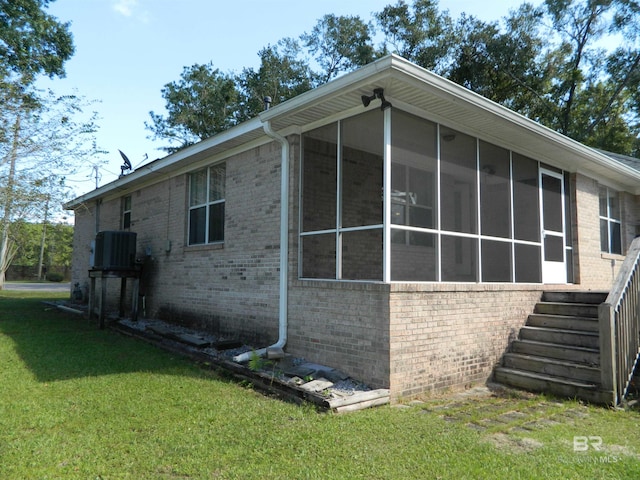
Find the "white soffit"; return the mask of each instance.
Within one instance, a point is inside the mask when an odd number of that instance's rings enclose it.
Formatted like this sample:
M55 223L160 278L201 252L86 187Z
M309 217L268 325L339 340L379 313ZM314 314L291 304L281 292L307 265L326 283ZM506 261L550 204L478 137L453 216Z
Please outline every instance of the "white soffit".
M253 119L176 153L148 164L128 175L67 203L66 208L74 208L91 199L115 195L167 177L209 158L237 151L268 140L261 123L269 121L274 132L297 131L325 119L338 116L346 111L357 112L360 107L363 112L380 107L380 100L375 100L366 108L362 105L361 96L372 94L374 88L383 88L385 97L397 106L404 105L421 112L425 117L479 138L568 171L582 173L598 180L605 180L635 194L640 194L640 172L604 154L572 140L465 88L430 72L396 55L390 55L269 109Z
M434 74L396 55L391 55L288 101L260 114L261 119L270 120L275 131L284 130L293 126L303 127L323 119L360 106L363 112L375 108L379 108L380 102L376 99L366 108L362 106L360 95L371 95L374 88L384 88L385 98L399 105L408 105L422 112L425 117L507 148L519 153L571 172L579 172L590 176L597 180L604 179L614 182L632 193L640 194L640 172L611 158L604 154L581 144L452 82Z
M170 177L180 171L191 168L198 168L200 163L204 160L231 153L270 141L264 132L261 121L255 118L212 137L167 156L153 161L138 168L133 172L79 197L63 205L67 209L74 209L91 200L102 198L116 197L128 192Z

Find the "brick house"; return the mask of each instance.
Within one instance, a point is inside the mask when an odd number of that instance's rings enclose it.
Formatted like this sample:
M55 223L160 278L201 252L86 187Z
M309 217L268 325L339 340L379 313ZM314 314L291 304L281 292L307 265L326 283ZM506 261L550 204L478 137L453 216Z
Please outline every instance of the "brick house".
M632 159L593 150L392 54L261 113L258 117L145 166L70 202L66 207L76 212L72 282L87 286L92 241L100 230L130 230L137 233L137 256L146 258L142 284L147 316L190 325L241 338L258 346L280 345L290 353L340 369L376 387L390 388L393 399L466 386L487 380L545 291L609 290L640 223L640 171Z

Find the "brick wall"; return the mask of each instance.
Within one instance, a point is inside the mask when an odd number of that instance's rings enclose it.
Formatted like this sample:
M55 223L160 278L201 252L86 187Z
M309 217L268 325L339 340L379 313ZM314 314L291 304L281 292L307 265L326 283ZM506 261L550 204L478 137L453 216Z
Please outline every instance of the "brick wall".
M597 181L577 173L575 177L577 210L574 226L574 263L577 283L585 289L600 290L609 290L624 260L624 256L602 253L600 246L599 195L599 185ZM622 247L624 253L636 234L635 227L639 222L638 197L623 192L621 196L622 214Z
M277 143L270 143L235 156L227 161L225 242L221 245L187 246L188 176L180 175L131 193L131 231L137 232L137 257L145 260L140 292L145 296L146 316L200 327L229 336L267 343L277 340L279 284L280 148ZM89 243L95 236L94 207L87 211L77 210L74 241L73 280L87 284ZM102 203L100 210L100 230L120 229L121 197ZM117 305L116 290L110 288L109 305Z
M325 281L294 281L291 285L289 296L289 339L287 351L304 357L309 360L337 368L358 379L368 382L372 387L389 388L389 285L366 283L348 283Z
M73 238L73 246L71 272L71 289L73 290L75 283L79 283L85 298L87 298L89 287L89 281L88 274L91 251L91 241L95 239L95 203L81 206L75 210L75 220Z
M476 382L485 382L544 290L566 288L537 285L489 284L393 284L298 280L299 162L299 137L291 137L289 253L288 352L337 368L375 387L389 387L395 399L430 392L463 388ZM252 342L259 348L276 342L278 329L280 226L280 147L275 141L227 159L225 244L187 247L188 176L180 175L130 193L132 198L131 230L138 233L138 257L146 259L141 292L145 295L147 316L196 326ZM574 178L576 193L574 241L577 285L568 288L608 289L612 278L611 258L600 254L597 182L578 174ZM89 245L96 235L95 203L76 209L72 282L88 285ZM120 229L121 197L105 200L100 207L99 230ZM640 216L637 197L623 195L623 215L628 224L623 245L627 246Z
M390 386L393 399L427 393L462 389L476 383L486 383L511 341L516 338L519 330L541 295L542 287L511 285L459 285L393 284L391 288L389 304L390 316Z
M630 245L631 241L637 236L640 235L640 197L622 191L621 196L621 215L623 220L622 227L623 249L625 252Z

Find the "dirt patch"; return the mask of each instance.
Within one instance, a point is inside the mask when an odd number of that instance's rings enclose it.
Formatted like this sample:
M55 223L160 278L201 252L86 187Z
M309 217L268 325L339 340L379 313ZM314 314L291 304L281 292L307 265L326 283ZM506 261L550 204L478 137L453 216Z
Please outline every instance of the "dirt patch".
M499 450L514 454L519 454L528 453L544 446L542 442L529 438L519 438L503 433L498 433L487 436L487 441L494 445Z

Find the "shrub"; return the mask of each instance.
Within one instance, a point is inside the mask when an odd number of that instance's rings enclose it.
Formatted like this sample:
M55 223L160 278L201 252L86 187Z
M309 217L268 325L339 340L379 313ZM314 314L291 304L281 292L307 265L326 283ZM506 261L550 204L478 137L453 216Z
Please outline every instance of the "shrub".
M64 278L64 277L62 274L53 272L53 273L48 274L46 278L50 281L53 282L62 282Z

